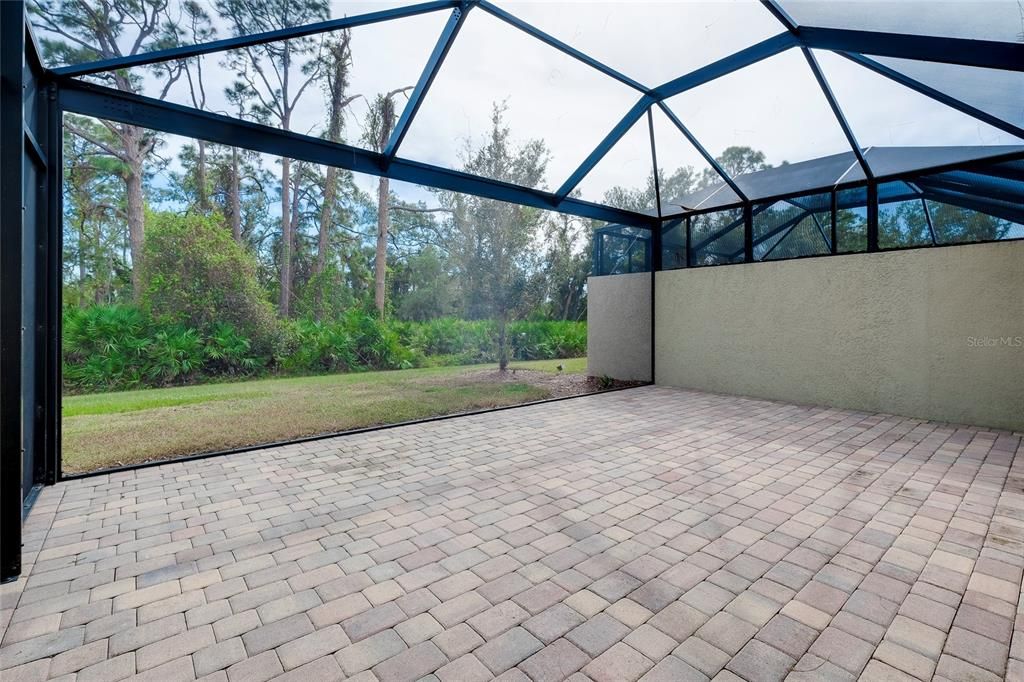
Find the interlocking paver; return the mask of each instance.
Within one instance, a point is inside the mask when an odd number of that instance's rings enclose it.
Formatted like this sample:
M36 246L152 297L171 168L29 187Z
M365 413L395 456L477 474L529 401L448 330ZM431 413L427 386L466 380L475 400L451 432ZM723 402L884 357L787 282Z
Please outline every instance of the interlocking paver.
M660 661L647 673L641 678L642 682L707 682L708 677L688 664L673 656L668 656Z
M730 655L706 642L698 637L690 637L674 650L673 655L710 678L715 676L730 661Z
M574 673L579 670L591 660L587 654L565 639L557 639L518 665L534 682L558 682L567 678Z
M440 668L435 673L440 682L486 682L494 676L471 654L466 654Z
M748 642L727 665L727 669L748 680L753 679L768 681L775 680L783 680L790 670L796 663L796 659L758 640L754 639Z
M450 659L455 659L475 649L484 642L480 635L465 623L461 623L435 636L432 640Z
M542 648L543 644L526 630L520 627L516 627L487 642L474 651L474 655L493 673L497 675L513 667Z
M876 679L1000 680L1024 675L1024 615L1020 594L1024 464L1019 435L877 415L649 387L618 393L304 443L66 482L43 490L29 520L35 554L18 586L0 588L0 624L8 627L0 652L3 678L102 680L203 678L218 682L351 678L357 682L418 678L447 681L572 679L719 680L758 679L825 680Z
M349 646L337 652L337 658L346 675L351 675L369 669L408 648L400 636L393 630L386 630Z
M607 614L601 613L585 622L572 630L565 637L592 657L598 656L624 637L630 632L629 628Z
M229 667L245 659L246 655L245 648L240 638L236 637L196 651L192 654L193 663L196 675L201 677Z
M280 661L285 670L297 668L329 654L333 654L339 651L350 643L348 638L340 626L332 625L287 642L279 646L276 650Z
M292 616L255 629L245 633L241 636L248 654L253 655L274 648L310 633L314 629L308 617L304 614L297 614Z

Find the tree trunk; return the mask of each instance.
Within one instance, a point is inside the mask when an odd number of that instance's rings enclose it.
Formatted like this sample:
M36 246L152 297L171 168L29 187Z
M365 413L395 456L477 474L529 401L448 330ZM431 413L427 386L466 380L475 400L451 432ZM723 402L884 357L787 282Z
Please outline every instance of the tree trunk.
M317 256L314 265L313 272L314 276L321 274L325 268L329 245L330 227L333 215L333 206L336 195L337 168L328 165L326 175L319 229Z
M202 140L198 140L197 176L197 194L198 206L201 213L207 213L210 208L207 186L206 142Z
M375 305L379 315L382 319L385 314L386 288L386 251L388 234L389 218L388 198L389 194L389 179L381 177L378 183L378 218L375 260Z
M331 43L328 48L331 59L332 69L328 76L328 87L330 94L330 105L327 138L330 142L341 143L342 119L343 110L346 104L345 93L348 84L350 32L342 31L339 41ZM320 275L325 269L329 244L330 227L332 221L338 171L337 167L327 166L319 228L317 256L313 268L313 276ZM317 309L322 299L322 289L318 286L316 293Z
M232 147L232 162L228 203L233 237L237 243L242 244L241 221L240 192L240 172L239 153L237 148Z
M496 321L497 325L497 336L499 371L506 372L509 362L509 355L507 341L507 315L503 308L500 310Z
M132 162L125 179L127 190L127 218L129 234L129 245L132 268L132 291L133 301L137 304L141 301L143 284L142 276L144 239L144 202L142 172L142 162Z
M141 127L125 125L120 129L119 134L125 155L120 160L126 165L123 178L126 186L126 215L131 266L132 294L133 301L137 304L141 301L142 291L142 280L144 236L144 213L145 201L143 188L144 170L144 160L148 152Z
M292 229L290 217L290 158L281 158L281 190L282 194L281 207L282 234L281 241L279 314L283 318L287 318L290 314L291 286L292 282L291 262L292 254Z
M85 278L86 270L85 261L86 257L85 253L86 249L85 245L86 239L86 221L83 217L79 224L78 247L79 297L79 308L85 308L87 304L86 300L85 285Z
M325 283L319 280L326 267L330 236L330 227L333 215L333 205L336 193L337 169L328 165L327 169L320 220L318 239L317 255L313 265L314 309L314 315L317 320L321 320Z

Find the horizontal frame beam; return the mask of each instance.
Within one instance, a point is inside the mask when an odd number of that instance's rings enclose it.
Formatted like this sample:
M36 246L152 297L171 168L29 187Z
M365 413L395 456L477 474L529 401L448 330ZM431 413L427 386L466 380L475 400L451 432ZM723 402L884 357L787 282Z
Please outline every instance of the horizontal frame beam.
M62 109L71 112L120 122L217 143L393 179L589 218L650 229L658 225L656 217L571 198L560 198L550 192L527 188L432 165L396 158L386 167L387 157L381 154L255 123L186 107L71 79L60 79L59 88Z
M915 35L808 26L800 26L797 30L798 40L804 47L882 56L1005 70L1024 71L1024 44L995 41Z
M460 7L460 0L433 0L427 2L282 29L249 35L229 38L193 45L187 45L122 57L96 61L54 69L54 73L60 76L79 77L109 71L148 65L171 60L186 59L207 54L257 45L275 41L300 38L332 31L418 15L441 10Z

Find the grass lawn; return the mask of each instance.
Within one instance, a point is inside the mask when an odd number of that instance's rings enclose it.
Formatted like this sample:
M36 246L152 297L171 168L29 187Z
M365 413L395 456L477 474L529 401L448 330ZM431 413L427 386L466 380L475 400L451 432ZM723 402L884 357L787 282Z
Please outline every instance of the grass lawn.
M62 441L63 471L71 473L332 432L551 398L551 388L538 379L562 366L565 374L585 374L586 358L571 359L512 363L514 369L533 370L499 380L488 370L495 366L449 367L287 378L72 396L63 398Z

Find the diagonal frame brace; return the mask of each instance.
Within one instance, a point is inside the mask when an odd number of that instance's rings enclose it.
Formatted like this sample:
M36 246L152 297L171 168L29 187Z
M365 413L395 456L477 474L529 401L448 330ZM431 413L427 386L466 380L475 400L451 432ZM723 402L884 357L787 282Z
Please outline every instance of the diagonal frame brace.
M741 200L745 202L748 198L729 174L688 129L668 106L663 102L658 102L658 106L673 124L687 139L707 162Z
M1024 139L1024 128L1014 125L919 81L861 54L838 51L836 54L895 82L987 124L1017 137Z
M566 198L572 191L636 122L642 118L655 100L648 95L644 95L637 102L613 128L555 193L559 200Z
M594 58L541 30L531 24L496 6L487 0L480 0L479 4L481 8L493 16L573 58L628 86L642 93L648 93L649 89L640 83L606 64Z
M475 2L464 2L461 6L454 9L439 37L431 54L409 99L391 134L383 153L385 157L385 168L396 157L398 150L408 131L415 116L419 109L428 90L439 72L444 61Z
M278 41L305 37L333 31L419 15L460 6L461 0L432 0L432 1L372 12L266 32L228 38L198 44L188 45L66 66L52 70L57 76L80 77L110 71L149 65L165 61L187 59L203 55Z
M853 131L846 118L815 56L808 47L802 47L801 50L818 84L849 144L865 176L869 180L873 179L874 175L866 159Z

